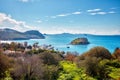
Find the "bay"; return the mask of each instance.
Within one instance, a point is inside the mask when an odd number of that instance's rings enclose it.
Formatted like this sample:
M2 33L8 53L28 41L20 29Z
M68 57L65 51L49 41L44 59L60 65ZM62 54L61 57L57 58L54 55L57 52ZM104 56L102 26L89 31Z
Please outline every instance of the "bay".
M75 52L79 52L77 53L81 54L89 50L94 47L99 46L105 47L107 49L112 53L113 53L116 47L120 47L120 35L114 35L110 36L106 35L97 35L81 34L71 34L66 33L62 34L48 35L45 35L46 38L44 39L38 39L22 40L12 40L15 42L29 42L27 43L31 45L34 44L36 42L40 43L38 44L40 45L44 45L44 44L48 45L52 45L56 51L57 50L68 52L66 51ZM80 38L81 37L86 37L90 43L91 44L85 45L70 45L69 43L76 38Z

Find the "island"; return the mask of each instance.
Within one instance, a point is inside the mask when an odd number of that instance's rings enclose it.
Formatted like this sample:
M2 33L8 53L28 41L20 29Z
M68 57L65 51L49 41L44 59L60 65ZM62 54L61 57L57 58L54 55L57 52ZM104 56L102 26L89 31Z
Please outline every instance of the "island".
M86 45L90 43L87 38L83 38L85 37L81 38L77 38L70 42L72 43L69 44L74 45Z

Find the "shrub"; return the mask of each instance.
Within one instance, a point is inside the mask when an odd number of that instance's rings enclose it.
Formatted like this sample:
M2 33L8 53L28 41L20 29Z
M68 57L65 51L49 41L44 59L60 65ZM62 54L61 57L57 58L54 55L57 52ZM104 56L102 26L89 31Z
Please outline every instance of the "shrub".
M23 56L21 59L17 59L16 64L15 63L12 72L11 70L11 75L14 80L39 80L43 78L41 77L45 76L43 74L44 70L43 65L38 56L34 55L32 56L28 56L24 58Z
M67 53L65 56L65 60L67 60L73 62L75 59L76 55L71 53Z
M90 77L84 73L84 70L80 68L77 68L76 64L68 61L62 61L61 60L60 65L63 69L60 73L58 79L56 80L96 80L94 78Z
M44 53L39 54L40 58L43 62L44 64L51 65L58 65L60 60L62 60L61 56L59 54L47 52L42 52Z
M100 58L103 59L111 59L112 57L111 53L105 48L103 47L95 47L91 49L87 52L83 54L85 58L87 56Z
M120 62L120 49L118 48L117 47L112 55L114 59L118 59Z
M7 75L6 76L6 71L9 71L10 66L9 62L9 58L3 54L1 52L0 54L0 79L4 79Z

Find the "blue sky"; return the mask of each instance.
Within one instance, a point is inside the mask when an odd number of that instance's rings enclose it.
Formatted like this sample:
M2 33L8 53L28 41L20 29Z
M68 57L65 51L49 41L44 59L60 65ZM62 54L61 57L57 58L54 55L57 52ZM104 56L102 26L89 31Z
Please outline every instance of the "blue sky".
M47 33L51 34L58 33L81 33L100 34L110 35L113 34L120 34L120 0L0 0L0 28L8 28L15 29L20 31L24 31L32 29L37 30L38 30L43 33Z

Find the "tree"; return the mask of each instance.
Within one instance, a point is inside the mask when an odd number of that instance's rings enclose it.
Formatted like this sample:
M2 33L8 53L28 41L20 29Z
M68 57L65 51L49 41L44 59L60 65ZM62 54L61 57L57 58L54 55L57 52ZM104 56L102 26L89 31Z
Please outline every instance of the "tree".
M44 65L44 75L43 80L57 80L57 78L58 78L61 67L59 65L55 66L57 65Z
M76 55L71 53L67 53L65 56L65 60L67 60L73 62L75 59Z
M40 55L39 55L41 60L42 60L44 64L51 65L58 65L60 60L62 59L60 55L56 53L46 52L42 52L44 53L40 53Z
M6 77L6 71L9 71L10 66L9 62L9 58L8 57L1 53L0 54L0 79L2 79Z
M16 52L17 48L17 43L13 42L11 42L10 46L10 50L15 50Z
M84 57L88 56L95 57L103 59L112 59L112 55L111 54L106 48L102 47L95 47L91 49L87 52L83 54Z
M114 59L118 59L120 62L120 49L118 48L117 47L112 55Z
M45 76L43 74L44 70L43 65L39 58L37 57L39 56L34 55L32 56L28 56L24 58L20 59L18 59L15 66L14 65L14 69L15 70L11 71L11 75L14 80L22 80L20 79L27 80L39 80L43 78L41 77Z
M78 66L84 68L86 73L91 76L96 76L97 74L98 66L100 59L95 57L86 57L85 60L81 60L78 64Z
M102 47L95 47L91 49L87 52L77 57L76 60L75 60L79 68L84 68L86 73L87 74L93 77L97 77L96 78L101 80L103 77L104 79L108 78L108 72L106 72L110 70L107 70L107 67L103 65L100 65L101 60L108 59L108 60L112 59L112 57L109 51L106 49Z

